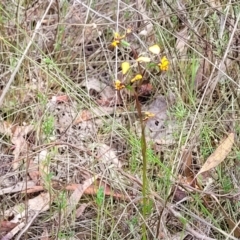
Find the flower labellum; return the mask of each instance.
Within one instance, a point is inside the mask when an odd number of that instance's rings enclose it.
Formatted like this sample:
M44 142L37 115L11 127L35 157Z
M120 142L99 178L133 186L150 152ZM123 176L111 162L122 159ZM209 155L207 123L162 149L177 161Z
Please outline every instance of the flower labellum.
M158 65L160 69L160 70L165 71L167 71L169 68L169 62L167 58L166 57L165 55L161 60L159 64Z
M114 84L116 90L120 90L124 88L125 88L125 86L120 80L116 80L115 82L115 86Z
M131 79L132 84L134 82L142 79L142 75L141 74L137 74L133 79Z

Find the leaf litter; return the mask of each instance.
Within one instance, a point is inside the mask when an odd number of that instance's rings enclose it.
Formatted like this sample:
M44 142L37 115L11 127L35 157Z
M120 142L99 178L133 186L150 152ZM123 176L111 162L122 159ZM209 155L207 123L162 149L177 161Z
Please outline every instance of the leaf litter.
M12 239L20 230L19 236L16 238L20 238L20 236L24 234L24 227L27 226L33 222L39 214L48 210L50 205L50 194L48 193L42 193L36 197L29 200L28 200L26 208L25 208L24 204L13 206L14 210L11 209L6 211L6 215L10 215L13 219L11 221L12 223L16 223L18 225L5 235L2 239ZM27 223L26 221L27 218Z
M228 136L217 148L208 158L197 174L196 177L201 174L214 168L224 161L228 155L230 153L234 143L234 133L230 133Z
M160 144L173 144L175 140L174 141L173 135L174 129L176 126L175 122L170 119L167 114L167 113L171 106L167 102L167 98L163 96L158 96L150 105L145 107L147 110L155 115L154 117L148 119L146 123L146 130L148 138L154 141L155 143ZM171 101L170 104L172 104Z

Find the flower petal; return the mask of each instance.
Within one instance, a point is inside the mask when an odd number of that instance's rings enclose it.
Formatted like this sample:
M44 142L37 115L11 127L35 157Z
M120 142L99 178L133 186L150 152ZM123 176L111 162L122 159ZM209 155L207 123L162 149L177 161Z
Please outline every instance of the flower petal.
M156 44L154 45L150 47L149 46L149 51L153 53L153 54L157 54L157 56L160 52L160 47Z
M136 61L139 62L149 62L152 60L148 57L142 57L144 56L137 58Z
M134 82L142 79L142 75L141 74L137 74L133 79L131 79L132 84Z
M116 90L120 90L124 88L125 88L125 85L123 83L122 84L120 80L116 80L114 86Z
M161 71L168 71L169 67L169 63L170 64L168 59L167 59L165 55L161 60L159 64L158 65Z
M116 39L120 38L120 34L118 32L114 32L114 39Z
M124 74L126 74L130 68L130 66L129 62L123 62L121 65L123 75Z
M114 40L111 44L111 46L116 47L118 46L120 42L118 40Z

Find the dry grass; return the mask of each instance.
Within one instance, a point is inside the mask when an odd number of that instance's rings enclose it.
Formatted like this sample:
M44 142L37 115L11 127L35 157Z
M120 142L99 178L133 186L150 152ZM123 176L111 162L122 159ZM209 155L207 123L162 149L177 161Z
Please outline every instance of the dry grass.
M43 239L142 239L142 223L146 223L149 239L240 239L239 216L239 136L240 132L239 115L239 17L239 4L228 1L148 1L144 4L139 1L61 1L39 0L33 4L29 1L1 1L0 6L0 112L1 116L0 137L0 192L0 234L2 238L16 226L4 228L3 223L13 222L14 214L9 214L8 210L20 203L27 212L15 223L26 223L11 239L40 239L45 235L49 236ZM124 90L121 99L114 89L113 82L119 77L123 61L135 62L131 48L110 49L114 31L124 33L129 26L134 30L128 41L139 54L147 54L149 46L157 43L171 62L170 70L162 75L155 69L147 68L146 81L152 85L151 94L141 99L143 110L148 110L160 95L159 109L160 123L155 120L146 124L162 131L155 137L149 136L147 154L148 160L149 202L147 219L143 219L141 211L142 187L141 183L142 169L141 145L139 131L139 120L133 96ZM222 164L208 173L201 183L201 188L191 189L180 180L184 174L184 162L191 159L190 169L195 175L209 156L230 132L234 132L236 139L233 150ZM71 198L77 189L74 184L87 185L86 181L98 173L98 180L93 191L78 192L78 200L75 206L77 212L70 210ZM29 214L29 200L47 193L50 197L47 210L38 210L37 215ZM26 183L33 180L34 188L42 186L41 190L29 193L26 186L15 192L14 188L20 182ZM32 126L31 132L14 134L21 126ZM103 183L112 188L108 195Z

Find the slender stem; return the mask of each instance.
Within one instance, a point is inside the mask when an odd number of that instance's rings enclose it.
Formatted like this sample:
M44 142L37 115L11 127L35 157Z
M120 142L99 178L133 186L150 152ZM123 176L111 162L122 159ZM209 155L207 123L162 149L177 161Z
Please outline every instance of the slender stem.
M147 160L146 149L147 151L145 132L145 127L142 116L141 106L139 102L137 92L135 92L135 98L137 111L140 118L141 130L141 149L143 162L142 177L143 186L142 189L143 200L142 205L143 203L142 212L142 213L144 221L142 225L142 235L143 233L142 239L145 240L147 239L147 232L145 218L146 220L148 201L148 196L147 198L148 190L147 169Z

